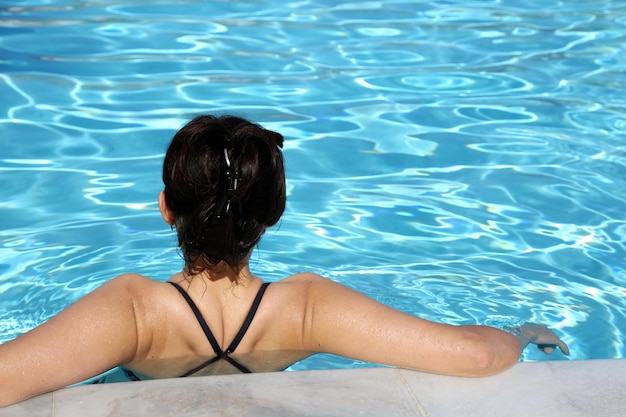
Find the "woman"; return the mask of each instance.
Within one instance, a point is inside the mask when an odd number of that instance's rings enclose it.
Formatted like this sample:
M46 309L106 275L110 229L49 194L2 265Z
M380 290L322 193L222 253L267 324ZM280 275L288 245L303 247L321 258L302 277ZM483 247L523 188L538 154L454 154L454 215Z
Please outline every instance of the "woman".
M494 374L515 364L527 343L535 343L548 354L558 347L567 355L568 347L543 325L527 324L508 333L486 326L453 326L423 320L388 307L343 286L312 273L300 273L268 285L249 271L249 255L267 228L275 224L283 213L286 198L281 135L236 117L197 116L174 136L165 158L163 172L164 189L157 198L163 219L176 230L186 267L164 283L134 274L119 275L42 325L0 347L0 405L6 405L84 380L120 365L136 379L249 372L279 371L313 354L324 352L376 363L448 375L479 376Z

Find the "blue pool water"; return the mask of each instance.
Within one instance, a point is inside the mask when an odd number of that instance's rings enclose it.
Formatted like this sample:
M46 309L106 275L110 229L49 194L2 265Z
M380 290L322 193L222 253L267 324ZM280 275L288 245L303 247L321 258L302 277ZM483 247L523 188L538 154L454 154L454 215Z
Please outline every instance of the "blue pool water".
M0 342L8 340L49 318L74 300L118 274L135 271L163 281L182 266L173 234L161 221L155 200L160 188L160 164L170 137L189 118L203 112L236 113L284 133L289 191L287 211L278 228L268 233L252 260L253 271L269 281L303 270L319 272L395 307L429 319L459 324L492 322L501 319L531 320L551 325L570 345L573 359L625 358L626 300L626 1L552 1L296 1L15 1L0 3ZM338 357L320 356L295 365L293 369L364 366ZM545 360L540 352L529 349L522 360Z

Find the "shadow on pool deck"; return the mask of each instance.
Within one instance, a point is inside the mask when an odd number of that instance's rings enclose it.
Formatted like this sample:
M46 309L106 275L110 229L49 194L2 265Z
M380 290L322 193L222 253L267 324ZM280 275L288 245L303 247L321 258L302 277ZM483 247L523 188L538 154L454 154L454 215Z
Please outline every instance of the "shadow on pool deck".
M286 372L240 375L185 378L72 387L41 396L0 410L0 417L17 417L182 416L351 416L358 415L391 417L400 416L443 417L471 416L524 417L530 416L571 417L585 416L602 417L622 417L626 415L626 360L591 360L587 361L559 361L518 364L502 374L483 378L456 378L396 369L366 369Z

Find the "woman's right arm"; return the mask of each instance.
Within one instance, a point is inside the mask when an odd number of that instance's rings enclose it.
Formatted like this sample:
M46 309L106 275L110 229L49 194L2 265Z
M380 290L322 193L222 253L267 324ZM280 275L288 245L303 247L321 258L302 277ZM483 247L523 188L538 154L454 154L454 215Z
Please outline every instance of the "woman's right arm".
M125 275L110 281L70 306L53 318L12 341L0 345L0 406L4 406L85 380L131 360L136 355L138 343L135 303L137 290L147 278L134 275Z
M307 302L304 322L308 324L304 330L305 349L329 353L364 361L441 374L463 376L484 376L500 372L516 363L519 359L521 351L527 342L565 346L549 329L524 332L525 338L521 339L503 331L488 326L455 326L424 320L386 306L366 296L327 279L310 274L302 278L308 279Z

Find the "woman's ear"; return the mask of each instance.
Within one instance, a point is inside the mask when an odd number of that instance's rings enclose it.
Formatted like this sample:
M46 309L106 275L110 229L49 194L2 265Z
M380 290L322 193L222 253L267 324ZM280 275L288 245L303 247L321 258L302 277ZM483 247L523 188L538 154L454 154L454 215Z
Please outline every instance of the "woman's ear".
M174 216L170 209L169 208L166 203L164 192L165 191L161 191L158 196L158 203L161 214L163 219L166 223L170 225L174 225Z

